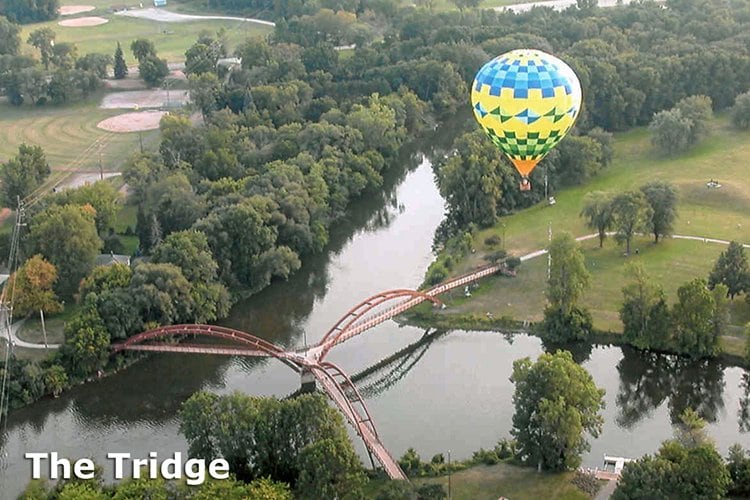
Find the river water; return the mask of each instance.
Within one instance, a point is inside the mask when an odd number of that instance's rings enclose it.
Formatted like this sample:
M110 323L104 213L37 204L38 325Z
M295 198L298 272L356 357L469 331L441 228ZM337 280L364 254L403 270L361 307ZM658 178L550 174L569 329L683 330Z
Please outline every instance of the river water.
M351 374L358 373L411 344L417 345L403 356L358 380L382 440L396 457L412 446L427 460L435 453L451 451L452 459L468 458L479 447L491 448L499 438L508 436L513 411L510 375L513 360L544 352L537 337L473 332L429 332L388 322L335 348L328 357ZM179 354L154 355L115 375L70 390L57 399L46 399L12 414L4 433L0 427L0 498L15 498L30 478L30 464L22 458L25 452L57 451L63 457L90 457L105 466L105 477L112 478L112 469L105 456L109 452L129 452L138 459L155 450L162 458L187 448L175 416L182 401L198 390L284 396L299 388L299 376L278 361ZM447 143L439 137L421 146L424 153L405 154L402 167L386 176L383 192L357 204L348 218L335 226L327 252L312 258L289 281L276 283L260 294L236 306L224 324L242 329L290 348L317 341L338 318L361 299L388 288L416 288L433 257L430 250L433 234L443 215L444 203L435 185L429 157L445 153L429 145ZM687 406L696 407L711 422L708 430L723 453L734 441L750 446L750 435L740 432L750 426L748 415L741 419L741 402L748 403L747 377L740 368L726 368L715 362L692 363L672 357L640 354L632 350L606 346L575 349L575 357L591 372L599 386L606 389L605 428L584 458L584 466L600 466L603 453L633 457L656 450L661 441L672 436L672 420ZM363 458L364 448L350 431Z

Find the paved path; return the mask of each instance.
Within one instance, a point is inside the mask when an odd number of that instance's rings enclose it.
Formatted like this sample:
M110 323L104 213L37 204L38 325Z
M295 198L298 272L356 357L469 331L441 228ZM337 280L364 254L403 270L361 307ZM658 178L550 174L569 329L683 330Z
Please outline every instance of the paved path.
M117 15L170 23L185 22L200 20L230 20L243 21L273 27L275 27L275 22L251 18L228 16L196 15L188 15L171 12L163 9L151 8L145 9L138 9L119 11L114 14Z
M550 7L556 10L563 10L577 3L577 0L549 0L547 1L539 1L506 6L495 7L494 10L502 11L509 10L517 13L529 11L534 7L542 6L546 7ZM612 7L617 5L617 0L599 0L598 3L599 7ZM628 4L634 0L623 0L622 4Z
M55 349L59 348L61 344L49 344L46 347L44 344L32 343L26 342L17 337L17 333L25 322L25 318L18 321L12 324L11 331L12 344L16 347L20 347L34 349L47 349L45 348ZM4 328L0 330L0 338L1 338L7 341L7 332Z
M616 488L617 484L617 480L609 480L606 485L601 488L597 494L594 500L608 500L614 492Z

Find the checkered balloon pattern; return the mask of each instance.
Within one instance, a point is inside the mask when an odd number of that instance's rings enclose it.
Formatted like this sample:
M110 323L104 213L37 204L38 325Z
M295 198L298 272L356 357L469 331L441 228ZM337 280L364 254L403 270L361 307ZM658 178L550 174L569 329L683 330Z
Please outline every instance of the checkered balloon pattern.
M541 159L559 142L572 127L580 111L582 95L579 81L573 70L558 58L537 50L519 49L501 55L488 62L479 70L472 85L471 100L476 119L498 148L508 156L522 176L526 177Z

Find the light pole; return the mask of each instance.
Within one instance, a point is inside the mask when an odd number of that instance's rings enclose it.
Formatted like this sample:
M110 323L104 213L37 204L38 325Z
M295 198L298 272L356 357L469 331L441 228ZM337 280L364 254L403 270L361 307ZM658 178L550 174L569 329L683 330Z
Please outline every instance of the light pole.
M503 237L502 242L502 250L505 251L506 249L506 224L504 221L502 224Z

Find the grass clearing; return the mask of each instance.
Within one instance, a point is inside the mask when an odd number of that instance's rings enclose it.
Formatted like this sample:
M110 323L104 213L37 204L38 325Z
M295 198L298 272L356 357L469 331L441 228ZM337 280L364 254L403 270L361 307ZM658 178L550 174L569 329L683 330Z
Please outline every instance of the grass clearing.
M490 466L479 465L451 474L451 499L456 500L496 500L501 497L517 500L557 499L566 500L584 500L590 498L570 482L574 474L573 472L555 473L537 473L535 469L502 463ZM441 484L447 492L448 476L432 478L415 478L410 481L417 486L424 484ZM370 493L374 496L385 480L375 480L370 483Z
M104 171L116 171L128 156L139 147L139 136L138 132L128 133L111 133L97 128L97 123L106 118L122 114L123 110L106 110L97 108L101 99L101 94L97 94L84 101L59 107L50 105L41 107L26 105L17 108L6 104L0 104L0 163L17 154L19 146L23 143L44 147L47 158L53 170L70 169L88 171L98 171L100 152ZM159 136L159 130L142 132L144 147L156 142ZM100 145L91 151L86 150L98 139Z
M658 158L650 144L648 132L642 128L616 135L614 163L589 183L555 193L557 203L553 206L539 205L504 218L493 227L479 232L475 239L476 252L457 265L452 273L458 274L484 263L483 256L495 250L483 242L491 235L506 236L506 248L511 254L522 255L547 246L548 224L552 223L553 232L568 231L577 236L593 233L579 216L584 194L594 190L616 191L634 189L651 180L668 180L676 186L679 196L675 233L750 243L750 132L734 130L724 115L713 121L713 134L690 152L674 158ZM626 262L638 259L652 278L662 285L670 301L675 302L677 287L696 277L707 277L724 245L682 240L667 239L655 245L648 236L634 239L633 249L639 248L639 255L623 256L624 248L609 238L601 250L596 239L581 243L592 276L591 287L584 300L592 313L595 327L602 330L622 331L618 313L622 298L621 289L625 281L624 269ZM498 318L505 316L520 320L538 321L542 319L545 297L547 258L543 256L523 263L516 279L497 277L484 280L468 300L457 292L448 302L451 307L439 313L449 318L453 315L469 315L484 317L488 311ZM731 303L731 337L721 341L728 351L738 352L744 348L743 325L750 321L750 306L741 295ZM706 188L708 179L717 179L723 187L715 189Z
M113 54L117 43L121 43L127 65L138 64L130 50L130 43L137 38L147 38L154 42L159 57L164 58L169 62L185 61L185 52L196 40L201 31L215 33L224 29L230 51L239 43L249 37L265 36L271 32L272 27L236 20L203 20L168 23L111 14L105 8L101 7L80 16L98 16L106 18L110 22L98 26L82 27L65 27L57 24L59 20L22 26L21 39L25 43L32 31L44 27L50 27L56 34L56 42L68 42L76 44L80 56L89 53L102 53ZM37 50L28 44L24 44L21 49L23 53L39 57ZM66 19L79 16L65 16Z

